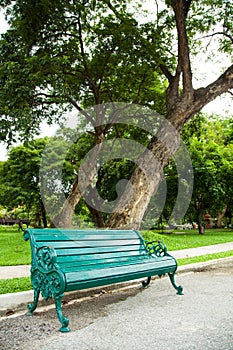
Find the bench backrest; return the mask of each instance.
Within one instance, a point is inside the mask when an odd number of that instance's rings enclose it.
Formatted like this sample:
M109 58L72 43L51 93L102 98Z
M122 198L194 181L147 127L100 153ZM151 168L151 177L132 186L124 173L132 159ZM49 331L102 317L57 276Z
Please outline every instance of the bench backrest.
M61 265L65 264L82 263L89 261L93 264L94 261L102 260L102 263L109 261L110 259L115 260L127 257L131 257L146 254L143 238L141 236L138 231L130 230L78 230L56 229L26 229L24 235L25 241L30 238L32 249L32 257L34 247L40 248L38 247L48 246L54 248L57 258L57 263Z

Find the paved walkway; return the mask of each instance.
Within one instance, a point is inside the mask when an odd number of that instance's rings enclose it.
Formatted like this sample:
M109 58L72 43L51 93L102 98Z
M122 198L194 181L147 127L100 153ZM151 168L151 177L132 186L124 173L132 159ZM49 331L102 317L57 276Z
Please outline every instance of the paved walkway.
M184 286L184 295L178 297L170 287L166 278L157 281L141 293L118 303L109 305L106 315L93 320L89 325L66 334L58 335L52 338L47 338L43 344L32 348L43 350L62 350L66 349L79 350L120 350L124 349L133 350L147 350L151 348L179 350L233 350L233 315L232 311L233 307L232 289L233 277L233 263L222 265L211 271L206 271L201 273L180 275L176 280ZM71 329L76 327L76 323L80 322L78 317L70 325Z
M233 242L229 242L229 243L210 245L212 246L206 246L195 248L179 250L170 252L172 256L173 256L177 259L184 258L199 256L207 254L212 254L226 251L233 250ZM0 279L6 279L20 277L25 277L30 276L30 266L28 265L19 265L17 266L0 266Z

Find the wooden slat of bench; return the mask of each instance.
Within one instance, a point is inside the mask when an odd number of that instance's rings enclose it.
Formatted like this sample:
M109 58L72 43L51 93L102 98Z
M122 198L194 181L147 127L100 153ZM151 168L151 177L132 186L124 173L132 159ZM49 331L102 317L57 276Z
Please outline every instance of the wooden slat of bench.
M67 263L68 265L76 263L78 264L87 261L94 260L92 261L99 260L110 259L127 258L136 257L143 255L147 255L143 250L140 254L138 250L134 250L136 251L120 251L104 253L100 253L96 252L92 254L74 255L58 255L57 260L58 264L65 264Z
M67 248L61 249L56 249L57 256L66 256L64 255L70 256L92 254L98 253L99 254L104 253L108 253L113 252L111 253L118 252L128 252L128 254L133 254L136 252L137 252L142 249L141 246L135 246L128 246L120 247L122 246L116 247L111 247L111 251L109 248L110 247L99 247L97 252L97 249L96 251L95 247L90 248L86 248L80 249L82 248L65 249Z
M101 259L86 260L79 262L73 262L72 265L67 263L59 263L59 267L60 266L62 271L66 273L66 272L71 271L80 271L84 269L95 269L106 268L114 266L132 265L135 264L144 262L147 260L152 259L148 256L143 255L141 256L135 256L131 257L125 256L117 258Z
M53 240L73 240L97 239L97 240L102 239L140 239L140 237L136 231L131 231L123 230L125 231L111 230L97 230L99 231L93 230L61 230L63 231L52 229L53 230L47 229L49 230L32 230L35 241L41 241L46 240L44 241Z
M138 246L140 245L140 241L135 239L135 240L105 240L98 241L100 240L86 241L79 241L81 240L73 241L57 241L49 242L49 246L51 246L56 249L61 248L90 248L95 247L96 249L99 247L130 246ZM42 241L37 245L40 246L48 245L48 241Z
M172 258L170 259L162 260L154 259L150 259L149 261L132 265L123 266L119 266L105 269L103 265L98 269L84 269L77 272L70 272L66 273L66 280L67 284L76 282L77 283L82 281L95 279L99 279L116 276L115 277L125 274L135 274L141 272L148 276L154 271L155 273L157 269L168 267L171 268L174 264L174 268L176 268L176 264Z
M136 236L137 235L133 236L128 233L124 235L113 235L115 234L108 235L100 234L98 235L94 234L90 235L80 234L66 234L68 235L60 234L42 234L34 236L36 242L40 242L45 241L43 242L64 241L94 241L99 240L97 241L114 240L135 240L135 239L139 240L140 239Z

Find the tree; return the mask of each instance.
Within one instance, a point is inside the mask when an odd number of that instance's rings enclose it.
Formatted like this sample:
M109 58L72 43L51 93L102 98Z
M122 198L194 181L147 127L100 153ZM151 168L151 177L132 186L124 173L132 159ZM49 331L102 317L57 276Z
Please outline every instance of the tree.
M179 132L181 131L184 123L197 113L208 103L223 93L228 92L233 86L233 66L231 66L212 83L203 88L194 89L193 84L190 56L190 46L189 42L193 39L193 34L190 33L190 25L196 21L198 16L196 11L198 7L194 1L174 0L167 2L173 10L177 32L178 53L176 67L174 74L164 63L160 64L161 69L167 78L169 83L167 90L167 111L166 118L175 128ZM122 196L122 200L109 222L109 227L120 226L129 226L138 228L151 196L156 190L161 179L161 176L155 177L153 172L148 169L148 173L150 177L148 182L148 174L146 179L145 175L138 166L131 179L134 189L132 199L127 201L127 192ZM166 166L177 149L179 144L179 138L171 135L166 135L166 130L160 129L161 137L156 136L151 141L148 147L156 156L160 161L162 168ZM211 6L208 1L204 3L209 9L216 11L216 18L208 16L208 21L201 15L205 31L210 29L208 22L212 25L216 23L217 18L228 21L226 17L226 12L233 9L231 3L224 14L219 6L219 3L214 1ZM166 139L166 148L157 140ZM226 36L223 29L223 40L226 44ZM229 45L232 44L232 38L230 34L230 40ZM167 147L170 152L166 152ZM145 184L150 183L149 187ZM224 21L223 26L227 23ZM200 27L202 32L203 26Z
M90 105L116 101L135 102L157 108L156 97L165 95L156 89L157 84L161 87L160 71L166 79L166 110L160 106L159 112L164 111L167 120L177 132L173 132L163 123L157 133L149 142L148 149L159 162L157 169L152 167L151 159L146 160L143 154L115 211L109 218L107 225L111 227L139 227L148 204L152 195L157 189L162 177L161 171L169 162L179 146L179 135L185 123L196 114L208 103L220 95L229 91L233 86L233 66L228 67L217 79L207 86L194 89L193 84L193 75L191 67L191 54L201 50L199 35L219 38L219 49L226 54L232 52L232 24L229 19L233 11L232 1L206 0L200 3L190 0L167 0L162 10L156 13L156 21L149 23L138 24L133 15L129 13L126 3L121 1L107 1L63 2L59 1L41 2L31 1L26 4L16 0L13 7L8 9L11 13L12 29L4 35L1 43L2 53L0 79L3 87L0 97L1 112L3 128L1 138L10 141L18 130L27 135L37 127L42 119L53 120L59 119L59 113L55 106L67 108L73 106L83 113L90 124L94 125L94 132L96 143L101 148L102 142L113 123L96 123L97 118L101 119L104 115L96 113L94 117L86 114L84 108ZM77 181L70 194L80 198ZM1 1L2 6L11 6L11 1ZM175 28L178 36L173 39ZM215 28L218 23L223 29Z
M202 131L200 135L198 129L189 139L189 150L194 170L194 187L192 199L188 213L192 217L193 221L197 221L199 230L199 233L204 233L204 215L208 213L217 217L217 226L222 228L222 220L230 203L229 199L232 195L233 184L231 180L233 172L232 161L233 151L232 144L228 143L228 137L230 120L220 121L215 118L209 121L205 120L200 127ZM188 128L186 126L186 133Z
M36 139L35 141L19 146L15 147L10 150L8 160L4 162L1 171L1 181L0 185L1 189L0 202L10 210L19 206L24 206L28 220L29 219L33 211L34 213L34 217L40 225L41 220L45 228L47 225L47 221L45 209L40 195L39 182L39 171L41 159L41 155L44 149L46 143L46 139Z
M7 9L11 14L12 25L10 30L4 35L1 43L2 47L1 83L4 87L0 99L2 121L2 139L12 142L16 132L20 130L20 136L24 137L36 132L42 119L59 122L65 110L76 109L86 118L86 122L91 125L96 144L101 150L101 143L111 127L113 119L110 115L108 124L104 121L103 111L96 108L93 115L87 114L83 108L107 102L122 101L155 105L154 95L164 96L164 89L157 89L164 84L154 71L153 64L149 67L146 61L139 54L140 38L136 22L126 10L125 4L121 0L115 8L103 1L98 2L87 1L70 3L58 1L44 2L30 2L25 5L20 2L16 2L13 7ZM76 178L61 212L59 224L69 225L73 211L81 196ZM95 174L95 165L93 170L89 169L90 182ZM134 42L133 50L128 50L128 41ZM12 50L12 41L17 50ZM11 104L5 104L9 99Z

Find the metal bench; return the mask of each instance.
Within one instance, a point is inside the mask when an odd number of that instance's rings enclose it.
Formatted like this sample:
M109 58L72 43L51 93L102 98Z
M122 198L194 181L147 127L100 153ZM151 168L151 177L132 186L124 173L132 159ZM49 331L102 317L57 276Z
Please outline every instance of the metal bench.
M176 286L174 279L174 275L177 269L177 263L174 257L168 254L165 245L159 241L149 242L144 240L138 231L124 230L76 230L54 229L25 229L24 236L25 241L30 239L32 256L31 269L31 279L34 292L34 299L33 303L28 305L28 311L27 315L31 315L37 306L39 294L46 300L53 297L55 304L58 318L62 325L60 332L67 332L71 329L68 328L69 319L63 316L61 302L64 292L79 290L117 283L146 277L147 279L142 281L142 286L145 287L149 285L152 276L156 275L161 276L167 273L170 278L173 287L177 290L177 294L182 294L183 286Z

